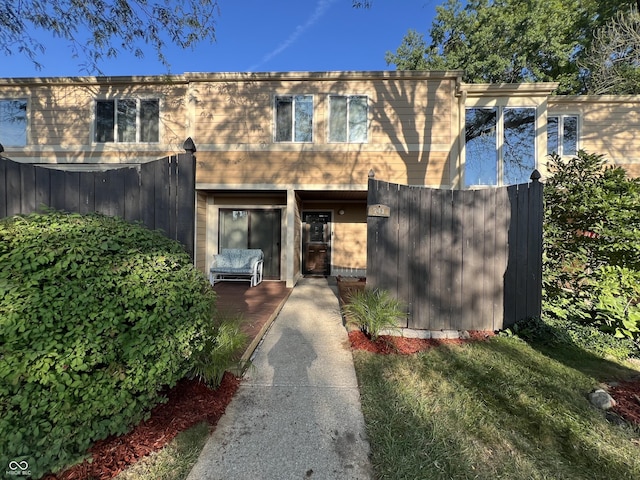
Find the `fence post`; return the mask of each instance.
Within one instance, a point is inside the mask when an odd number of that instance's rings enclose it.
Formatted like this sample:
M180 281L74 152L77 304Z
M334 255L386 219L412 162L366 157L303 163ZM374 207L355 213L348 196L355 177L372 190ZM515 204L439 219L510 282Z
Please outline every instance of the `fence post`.
M540 181L541 175L538 170L534 170L531 175L531 179L529 201L529 219L530 231L529 240L530 244L529 251L529 265L530 271L529 280L531 283L528 288L528 315L534 317L541 317L542 291L542 269L544 205L543 194L543 185Z
M196 203L195 176L196 159L195 154L196 150L196 146L191 137L188 137L182 146L186 153L178 155L177 198L176 196L177 206L176 226L177 228L177 240L181 242L194 261L195 256L195 237Z

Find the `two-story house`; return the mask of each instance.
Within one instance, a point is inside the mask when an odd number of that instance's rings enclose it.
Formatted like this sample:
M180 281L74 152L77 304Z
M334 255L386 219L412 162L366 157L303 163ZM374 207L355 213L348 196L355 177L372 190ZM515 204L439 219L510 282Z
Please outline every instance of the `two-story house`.
M102 169L147 162L181 151L184 140L191 136L197 147L195 264L205 272L212 255L224 247L261 248L265 253L265 279L280 279L292 286L300 275L364 275L366 270L366 200L368 175L394 183L451 189L472 188L526 182L535 167L545 174L545 157L553 151L569 157L579 149L605 154L610 161L625 166L631 175L640 175L640 97L555 96L552 83L485 85L463 83L461 71L416 72L388 71L380 72L194 73L152 77L0 78L0 140L6 156L18 162L53 165L66 169Z

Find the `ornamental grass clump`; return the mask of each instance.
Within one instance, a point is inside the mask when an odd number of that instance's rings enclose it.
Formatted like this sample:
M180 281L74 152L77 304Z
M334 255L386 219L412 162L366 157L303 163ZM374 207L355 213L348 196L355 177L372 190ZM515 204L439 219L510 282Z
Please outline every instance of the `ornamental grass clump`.
M398 329L398 320L406 317L406 312L403 303L395 298L387 290L365 288L352 293L344 307L344 311L347 319L347 324L356 326L372 340L376 340L380 336L381 332Z
M207 346L220 329L213 325L216 297L205 276L195 268L181 245L157 232L118 219L95 214L89 215L69 214L53 211L3 219L0 224L0 466L11 462L27 462L33 478L39 478L48 472L56 472L83 459L89 447L97 440L125 433L134 425L149 417L152 408L167 399L161 393L195 371L194 360Z

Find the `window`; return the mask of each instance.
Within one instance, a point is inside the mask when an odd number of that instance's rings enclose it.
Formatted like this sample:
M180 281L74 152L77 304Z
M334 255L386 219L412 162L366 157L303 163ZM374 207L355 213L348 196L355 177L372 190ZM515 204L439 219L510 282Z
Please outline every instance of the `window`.
M368 141L367 140L368 98L365 96L329 96L329 142L336 142L361 143Z
M549 116L547 120L547 152L549 155L556 153L561 156L572 156L577 155L578 147L578 116L574 115L561 115L557 116Z
M536 167L535 142L536 138L535 127L536 108L502 107L491 108L467 108L465 118L465 139L466 145L465 186L490 185L508 185L528 182L532 172Z
M16 147L25 146L27 142L27 99L0 99L0 144L6 147Z
M313 138L312 134L313 130L313 97L310 95L297 95L293 96L278 96L275 100L275 142L312 142Z
M117 99L115 100L96 100L96 119L94 141L100 143L112 142L125 143L159 142L159 99Z

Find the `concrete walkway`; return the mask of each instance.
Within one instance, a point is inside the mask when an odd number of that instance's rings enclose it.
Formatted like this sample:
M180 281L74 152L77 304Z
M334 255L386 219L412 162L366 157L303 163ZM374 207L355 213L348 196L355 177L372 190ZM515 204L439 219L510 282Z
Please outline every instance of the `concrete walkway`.
M253 364L189 475L188 480L371 479L372 475L368 456L369 445L365 434L358 387L347 335L340 314L335 281L322 278L305 278L298 283L255 353Z

